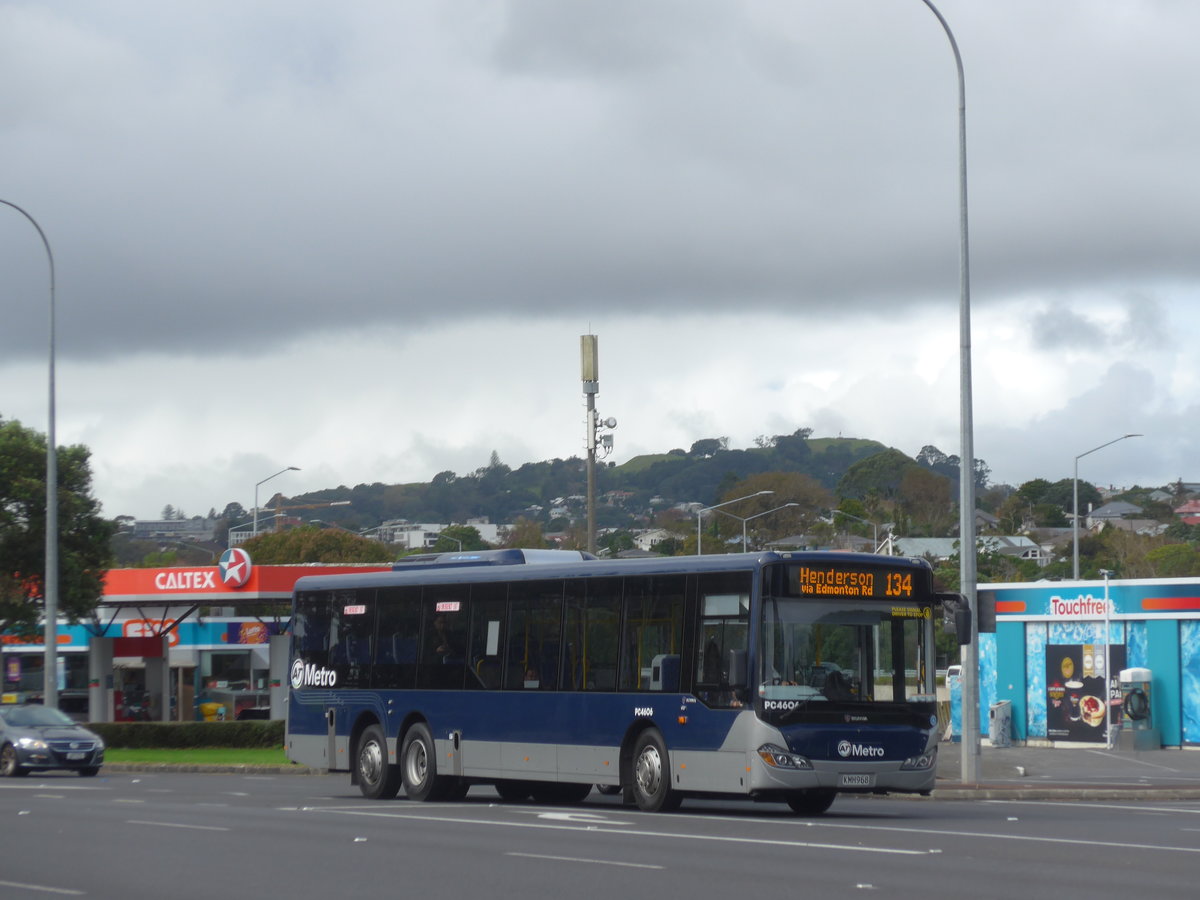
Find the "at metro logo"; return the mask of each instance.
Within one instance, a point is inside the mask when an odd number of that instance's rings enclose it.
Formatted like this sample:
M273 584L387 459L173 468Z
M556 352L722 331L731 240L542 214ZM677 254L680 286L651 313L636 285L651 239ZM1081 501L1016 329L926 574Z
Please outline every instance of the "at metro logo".
M201 570L166 571L160 572L155 576L155 586L160 590L192 590L216 588L216 577L217 571L213 569Z

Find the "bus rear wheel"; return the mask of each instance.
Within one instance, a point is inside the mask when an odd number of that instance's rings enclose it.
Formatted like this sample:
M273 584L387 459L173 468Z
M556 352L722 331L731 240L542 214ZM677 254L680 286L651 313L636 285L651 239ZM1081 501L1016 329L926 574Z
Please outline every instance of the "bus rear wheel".
M368 799L387 800L394 798L401 787L402 775L400 767L389 765L386 739L382 730L378 725L371 725L363 732L358 743L356 759L356 776L361 793Z
M425 723L417 723L412 726L405 735L401 753L403 782L407 797L415 801L441 800L452 788L451 779L437 775L436 748L431 734Z
M807 790L801 794L791 796L787 800L788 805L797 815L820 815L826 812L832 804L836 796L836 792L832 790L819 789Z
M671 785L671 771L668 752L660 732L655 728L642 733L636 742L633 757L633 793L636 804L643 811L657 812L677 810L683 798Z

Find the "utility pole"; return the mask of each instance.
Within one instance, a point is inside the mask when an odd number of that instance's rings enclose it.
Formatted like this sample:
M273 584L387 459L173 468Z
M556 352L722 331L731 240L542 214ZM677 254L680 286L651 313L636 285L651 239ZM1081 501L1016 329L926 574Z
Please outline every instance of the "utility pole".
M581 335L581 369L582 387L586 402L587 498L587 552L594 554L596 550L595 507L596 418L595 396L598 392L598 342L597 335Z
M587 451L587 552L596 554L595 489L595 471L597 446L601 446L606 454L612 450L612 434L598 434L601 427L611 429L616 427L616 419L611 417L601 421L595 408L595 397L598 392L598 340L596 335L581 335L581 376L586 405L586 431L585 444Z

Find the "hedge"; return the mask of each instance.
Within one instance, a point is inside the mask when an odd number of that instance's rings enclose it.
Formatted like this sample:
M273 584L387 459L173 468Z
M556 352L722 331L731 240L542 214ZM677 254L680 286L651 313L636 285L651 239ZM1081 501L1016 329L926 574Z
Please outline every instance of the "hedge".
M189 748L209 747L232 748L272 748L284 746L285 724L283 720L247 720L227 722L121 722L89 723L86 727L100 735L109 748Z

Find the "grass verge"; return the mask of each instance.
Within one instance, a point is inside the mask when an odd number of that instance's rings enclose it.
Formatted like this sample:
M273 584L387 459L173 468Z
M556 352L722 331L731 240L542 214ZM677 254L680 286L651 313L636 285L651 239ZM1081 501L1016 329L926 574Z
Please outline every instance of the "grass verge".
M228 765L237 764L260 765L289 765L283 747L273 748L195 748L167 749L145 748L108 748L105 752L105 761L109 763L141 763L195 765Z

